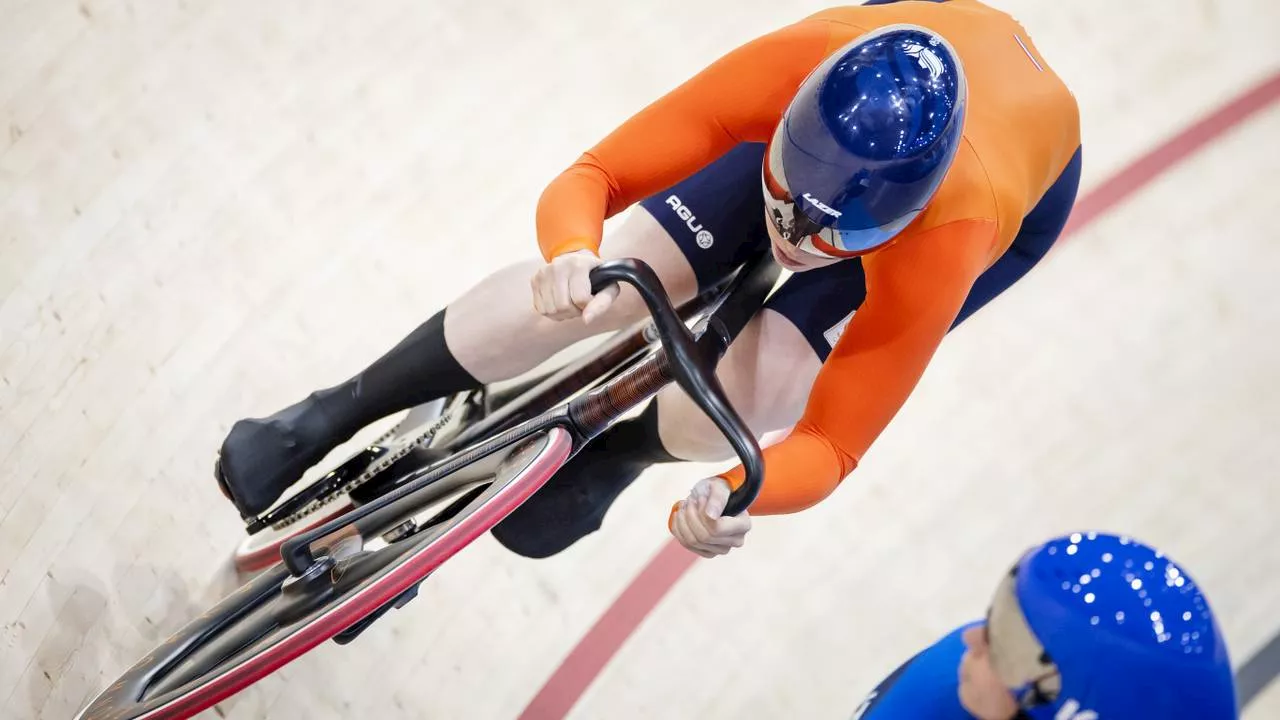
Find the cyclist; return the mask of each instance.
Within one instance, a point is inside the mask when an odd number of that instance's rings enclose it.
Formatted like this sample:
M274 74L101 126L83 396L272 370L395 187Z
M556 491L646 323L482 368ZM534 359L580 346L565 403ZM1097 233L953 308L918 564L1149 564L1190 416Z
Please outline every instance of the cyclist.
M1169 720L1232 720L1239 716L1229 653L1206 597L1180 566L1155 549L1126 537L1093 532L1057 538L1026 552L999 584L985 620L960 627L898 668L871 693L853 714L853 720L931 719L1028 720L1106 720L1138 718Z
M755 433L791 429L786 438L765 450L766 480L750 514L794 513L821 501L851 472L912 391L946 332L1022 277L1053 245L1075 201L1081 164L1078 110L1074 98L1014 19L975 0L872 3L828 9L747 43L729 53L622 124L549 184L539 202L535 226L542 259L502 268L433 316L365 370L270 416L235 422L222 446L216 474L223 489L245 516L265 510L309 467L364 426L401 409L526 372L574 341L628 324L645 314L633 290L590 292L588 272L604 258L636 257L653 267L673 300L683 302L765 247L792 274L731 346L717 371L728 396ZM611 427L493 532L506 547L531 558L554 554L596 529L614 498L653 462L727 459L729 446L687 398L669 388L638 417ZM720 500L742 477L739 468L699 483L671 515L670 530L691 550L710 557L742 544L751 517L720 518ZM635 207L618 233L602 239L604 219ZM483 243L482 223L467 240Z

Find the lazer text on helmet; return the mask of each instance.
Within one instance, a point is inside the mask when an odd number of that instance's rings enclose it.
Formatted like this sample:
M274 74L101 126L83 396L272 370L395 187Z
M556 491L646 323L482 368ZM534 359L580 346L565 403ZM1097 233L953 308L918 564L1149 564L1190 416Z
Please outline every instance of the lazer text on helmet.
M822 212L836 218L840 217L843 213L832 208L821 201L813 197L807 192L802 195L802 197Z

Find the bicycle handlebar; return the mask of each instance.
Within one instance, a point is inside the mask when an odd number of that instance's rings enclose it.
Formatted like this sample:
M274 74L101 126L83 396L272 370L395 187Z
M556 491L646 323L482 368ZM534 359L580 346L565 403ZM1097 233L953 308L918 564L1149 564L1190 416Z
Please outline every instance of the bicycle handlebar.
M677 383L710 419L725 436L744 465L746 481L732 493L724 511L725 516L736 516L746 510L755 499L763 482L764 464L759 446L754 436L729 402L714 373L715 367L703 354L685 324L678 317L657 276L649 266L636 259L605 261L590 271L592 294L597 293L612 283L627 283L635 288L649 310L662 345L667 350L670 371Z

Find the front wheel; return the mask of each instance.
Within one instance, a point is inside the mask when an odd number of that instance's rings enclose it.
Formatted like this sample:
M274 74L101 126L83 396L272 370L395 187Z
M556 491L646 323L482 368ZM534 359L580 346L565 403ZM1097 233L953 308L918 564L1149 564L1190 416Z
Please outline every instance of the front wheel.
M356 625L385 606L402 604L412 597L417 585L451 556L489 530L540 488L569 457L573 442L567 429L553 427L537 432L512 447L472 463L402 499L407 510L390 531L369 539L342 531L317 543L317 562L301 577L292 577L282 564L271 567L175 634L135 664L76 717L88 720L125 720L188 717L245 688L324 641Z

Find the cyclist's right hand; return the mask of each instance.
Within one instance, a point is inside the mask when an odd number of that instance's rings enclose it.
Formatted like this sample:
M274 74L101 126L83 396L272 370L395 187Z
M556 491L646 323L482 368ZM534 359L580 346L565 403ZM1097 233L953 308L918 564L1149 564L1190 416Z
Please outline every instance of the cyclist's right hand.
M590 271L602 262L591 250L579 250L558 256L537 271L531 280L534 308L540 314L554 320L566 320L581 316L586 324L590 324L607 310L619 293L618 284L610 285L594 296L591 291Z

